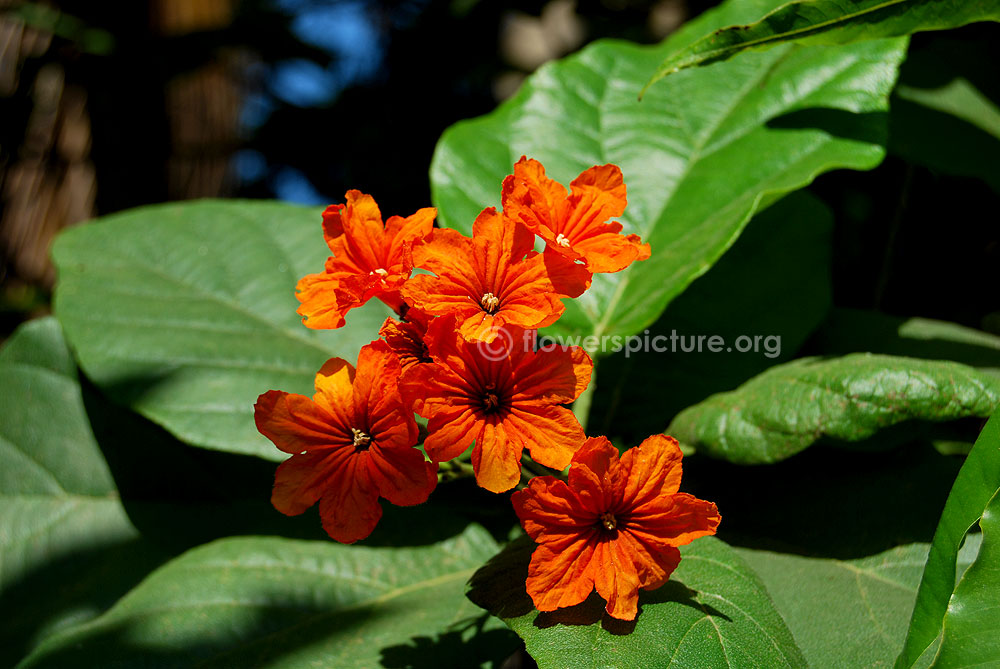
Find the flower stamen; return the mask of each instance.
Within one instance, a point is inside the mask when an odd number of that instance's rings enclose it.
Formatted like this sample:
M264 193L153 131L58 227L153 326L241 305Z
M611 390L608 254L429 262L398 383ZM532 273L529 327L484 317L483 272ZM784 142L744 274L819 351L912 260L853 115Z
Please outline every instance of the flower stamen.
M617 526L617 522L615 517L611 512L606 512L600 515L600 520L602 525L606 530L610 531L615 530Z
M560 246L565 247L569 247L570 243L567 237L563 233L559 233L556 238L556 243Z
M371 437L361 430L352 427L351 430L353 434L353 444L355 448L361 450L365 449L370 445Z
M480 302L484 310L491 315L497 312L500 300L491 292L487 292L481 298Z

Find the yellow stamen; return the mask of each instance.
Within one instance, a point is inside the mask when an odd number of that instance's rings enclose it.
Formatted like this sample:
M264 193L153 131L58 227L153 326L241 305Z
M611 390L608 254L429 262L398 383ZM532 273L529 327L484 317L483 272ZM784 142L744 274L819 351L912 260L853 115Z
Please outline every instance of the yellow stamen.
M356 428L351 427L351 430L353 434L353 444L355 448L365 448L370 444L371 438L368 434Z
M559 245L565 247L569 247L570 243L568 239L564 234L561 233L557 235L555 242Z
M384 278L384 277L388 276L388 272L386 269L382 268L378 268L370 272L373 274L377 274Z
M488 313L493 314L497 311L499 304L499 299L493 293L489 292L483 295L481 299L481 305Z

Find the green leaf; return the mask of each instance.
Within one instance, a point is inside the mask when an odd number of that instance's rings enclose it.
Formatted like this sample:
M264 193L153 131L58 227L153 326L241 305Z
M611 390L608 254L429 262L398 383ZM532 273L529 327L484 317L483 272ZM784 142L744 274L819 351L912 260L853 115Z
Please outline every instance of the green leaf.
M962 576L952 596L944 619L942 640L933 667L960 667L1000 665L1000 604L996 595L1000 590L1000 490L997 491L984 511L979 523L982 531L982 545L975 561Z
M757 213L739 239L712 268L669 305L659 320L635 340L642 350L627 349L600 360L599 378L590 423L594 434L606 434L625 443L638 443L650 434L660 432L678 411L717 392L732 389L778 362L790 360L808 336L824 319L831 303L830 252L833 220L823 203L802 190ZM713 352L705 345L713 335L725 340L721 350ZM741 353L732 346L752 343L757 336L756 349ZM760 300L760 296L782 294L782 300ZM701 351L695 346L697 336L703 336Z
M600 667L632 668L769 667L803 667L807 664L759 580L730 547L715 538L703 538L682 549L682 562L668 583L656 591L640 591L638 619L630 623L610 618L604 611L605 602L595 594L580 605L545 614L535 610L525 590L528 562L535 545L525 536L509 546L474 575L468 597L497 616L524 639L527 650L542 669L553 667L595 668Z
M928 544L908 544L865 558L843 561L744 549L736 550L762 580L810 665L814 667L890 667L902 646L928 549ZM973 560L979 545L979 535L971 535L960 557L959 565L962 569Z
M934 537L920 586L906 642L896 664L900 669L913 666L942 633L943 622L956 613L954 602L956 557L967 531L980 519L1000 488L1000 412L996 412L987 423L956 479L948 498ZM990 612L989 607L977 605L975 593L970 600L971 609L964 613L959 610L958 629L966 628L969 618L975 619L979 615L996 616L995 608ZM990 547L994 545L995 520L991 517L985 520L991 531ZM981 567L974 581L989 577L988 570ZM961 657L964 653L960 642L957 647L953 647L948 651ZM975 583L966 588L962 595L963 602L976 587ZM984 644L983 652L996 650L995 644ZM995 550L994 546L982 559L986 560ZM995 606L995 590L989 601Z
M998 56L996 41L1000 34L1000 25L985 24L970 36L964 31L944 34L911 49L901 70L899 83L893 94L889 123L889 151L911 162L945 174L982 179L1000 194L1000 87L996 82L995 62Z
M118 497L117 490L89 426L73 361L55 319L47 318L22 325L0 352L0 489L0 610L11 612L0 631L0 666L10 666L40 639L65 626L91 618L107 607L163 557L160 552L141 542Z
M717 394L677 415L666 432L702 453L743 464L772 463L794 455L824 437L840 441L857 442L875 435L878 431L911 420L942 422L971 416L988 417L1000 404L1000 379L960 364L865 354L856 354L832 359L806 358L774 367L734 391Z
M320 210L261 201L202 201L140 208L67 230L58 238L53 251L60 277L54 308L86 374L113 399L141 413L190 444L279 460L285 456L255 430L252 406L258 395L271 388L311 395L313 377L328 357L339 356L353 362L361 346L374 339L389 309L376 302L349 314L347 327L326 333L307 330L296 313L295 283L303 275L321 270L329 251L322 237Z
M808 45L841 45L866 40L902 36L922 31L951 29L977 21L1000 21L1000 5L994 0L883 0L803 0L782 5L759 20L747 25L735 25L715 31L682 49L674 50L659 66L646 88L666 76L685 69L724 61L743 51L768 49L789 43Z
M575 55L543 67L525 82L519 94L489 115L449 127L437 147L431 169L432 193L442 224L468 232L482 207L499 204L501 181L523 153L542 161L550 176L566 184L592 165L612 162L622 167L630 200L622 221L626 232L639 233L652 247L652 257L619 273L596 275L591 290L569 304L555 331L568 335L625 336L639 332L656 320L668 303L710 267L734 241L755 211L788 192L808 184L817 174L840 167L868 169L882 161L886 127L886 101L905 47L905 40L875 41L835 49L789 46L728 63L710 72L693 70L670 79L639 103L635 99L643 80L659 60L706 30L757 15L777 5L777 0L728 3L701 16L660 46L642 47L620 42L598 42Z
M209 667L362 667L385 666L473 666L501 658L516 649L508 633L489 624L462 595L462 586L478 565L498 549L492 537L479 526L470 526L463 534L435 545L402 549L374 548L263 537L227 538L192 550L157 570L101 617L49 639L21 664L20 668L80 666Z
M935 360L949 360L962 363L992 374L1000 376L1000 337L978 330L950 322L921 318L899 318L876 312L835 308L812 341L824 354L839 355L856 352L868 352Z

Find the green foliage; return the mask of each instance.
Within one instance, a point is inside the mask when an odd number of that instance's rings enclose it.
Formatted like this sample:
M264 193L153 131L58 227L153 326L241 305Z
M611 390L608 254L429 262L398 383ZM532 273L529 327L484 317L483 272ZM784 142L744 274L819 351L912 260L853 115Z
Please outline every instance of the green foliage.
M11 666L37 640L67 625L83 622L109 605L161 558L160 552L141 541L118 497L118 491L89 425L73 361L55 319L47 318L24 325L0 350L0 486L0 610L13 613L0 630L0 664Z
M179 666L230 667L263 666L274 667L328 666L332 667L413 666L422 651L435 653L422 661L440 661L443 666L478 666L510 646L508 637L463 598L461 585L498 547L481 527L471 526L461 535L437 544L412 548L372 548L264 537L228 538L194 549L158 569L101 617L48 639L19 667L110 666L174 667ZM439 642L428 650L421 645L432 638Z
M595 594L581 604L549 613L536 611L523 586L534 543L525 537L510 545L473 576L468 597L501 619L524 639L528 652L542 669L570 666L583 668L614 667L621 669L656 667L706 668L724 666L806 667L806 662L758 578L729 546L709 536L681 549L682 561L668 584L653 592L639 592L640 613L635 622L622 622L605 614L605 602Z
M622 166L630 200L622 221L626 232L635 232L652 245L652 257L619 273L596 275L591 290L571 304L555 328L571 335L628 336L654 323L669 302L712 265L735 240L756 209L808 183L818 174L839 167L870 169L881 161L885 142L887 98L906 44L901 40L875 41L834 49L791 46L728 63L711 72L692 71L665 82L640 103L635 100L643 79L659 60L700 33L774 7L775 1L730 2L696 19L660 46L646 49L620 42L597 43L562 61L543 67L525 83L518 95L487 116L457 124L443 134L431 167L432 193L443 225L468 232L477 214L486 204L499 204L500 182L523 153L544 163L550 176L566 184L591 165L612 162Z
M944 663L937 666L968 666L967 659L976 658L974 664L986 665L1000 661L1000 653L995 641L983 643L975 637L996 627L996 595L984 595L980 589L996 585L996 541L995 500L1000 484L1000 411L989 420L959 473L947 501L931 546L905 644L897 662L896 667L929 666L926 661L933 658L945 662L945 658L962 659L956 664ZM956 588L955 569L959 550L968 530L981 519L985 521L983 545L976 570ZM972 640L956 641L955 637L965 632ZM979 623L979 630L969 628Z
M763 582L811 667L890 667L902 647L928 548L927 544L908 544L865 558L844 561L742 549L737 551ZM962 570L974 559L979 545L978 535L971 535L958 559Z
M602 360L590 425L593 433L621 437L625 443L635 443L660 430L682 409L713 394L736 387L776 363L791 360L813 330L824 320L831 303L830 248L833 223L827 207L806 192L797 192L758 213L724 256L680 295L640 339L652 345L644 350L619 352ZM722 336L730 351L688 350L697 336ZM759 336L758 350L741 353L731 348L741 336ZM673 333L686 339L677 339L671 351L669 338ZM781 294L782 300L771 300L766 297Z
M852 443L874 436L878 431L910 420L945 421L971 416L988 417L1000 404L1000 379L959 364L866 354L857 354L831 359L802 358L773 368L731 392L718 394L678 414L666 432L703 453L744 464L772 463L796 454L823 437Z
M276 203L204 201L142 208L108 217L94 224L72 228L59 238L53 252L61 277L54 308L86 374L112 398L160 424L185 441L199 446L279 460L285 456L255 431L252 406L259 394L272 388L312 395L314 374L328 357L339 356L353 363L361 347L373 339L389 311L376 302L351 313L349 325L335 332L315 333L302 325L293 288L300 277L321 270L330 252L322 240L320 210Z
M688 68L724 61L744 51L767 49L787 43L829 45L840 45L865 40L900 36L922 31L954 28L977 21L1000 21L1000 5L994 0L851 0L803 0L782 5L756 22L719 29L691 44L670 54L660 65L647 87L666 76Z

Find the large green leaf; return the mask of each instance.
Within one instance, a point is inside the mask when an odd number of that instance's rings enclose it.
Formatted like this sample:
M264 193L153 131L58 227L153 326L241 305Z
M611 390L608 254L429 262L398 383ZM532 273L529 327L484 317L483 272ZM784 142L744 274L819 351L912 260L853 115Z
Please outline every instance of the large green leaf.
M986 519L986 525L991 531L990 547L983 558L985 564L962 594L962 602L970 606L967 611L960 611L956 600L955 569L958 551L969 528L979 521L1000 488L1000 410L987 423L956 479L935 534L921 582L905 645L897 661L897 667L926 666L921 658L934 657L933 644L938 643L946 620L952 620L960 632L979 617L992 617L994 626L997 619L995 589L985 601L976 594L977 584L990 577L989 570L996 568L986 562L995 551L995 520L991 517ZM960 640L948 650L951 656L961 657L967 653L976 654L976 649L964 649ZM984 653L996 653L997 648L994 642L982 644ZM954 641L954 629L945 631ZM997 655L992 655L993 662L1000 660ZM942 666L969 666L960 664Z
M994 0L838 0L802 0L782 5L759 20L747 25L735 25L715 31L682 49L675 50L662 62L647 86L666 76L688 68L724 61L743 51L766 49L787 43L829 45L839 45L865 40L901 36L921 31L950 29L978 21L1000 21L1000 3Z
M405 549L375 548L262 537L224 539L192 550L157 570L101 617L49 639L19 666L23 667L108 666L290 667L477 666L515 650L509 633L491 624L463 597L463 585L478 566L498 549L494 539L480 527L470 526L463 534L435 545Z
M942 639L933 667L966 667L1000 665L1000 601L996 595L1000 590L1000 490L997 491L984 511L979 523L982 531L982 544L977 558L960 579L951 598L943 623Z
M638 669L680 667L687 669L727 667L804 667L805 661L759 580L730 547L715 538L703 538L682 549L682 562L668 583L656 591L639 593L640 614L631 624L611 618L604 612L604 602L595 594L580 605L545 614L535 610L525 588L528 562L535 544L524 537L513 543L474 575L469 598L503 620L524 639L527 650L542 669L556 667Z
M712 268L669 305L664 313L636 342L649 344L639 350L627 349L601 360L597 388L589 425L593 434L606 434L625 443L638 443L650 434L660 432L678 411L715 393L730 390L777 363L788 361L827 314L831 301L830 252L833 221L823 204L802 190L787 197L756 215L738 240ZM710 336L721 337L725 343L715 353L704 345ZM756 347L741 353L733 345L752 344L756 337ZM763 296L781 294L783 300L766 300ZM700 352L694 342L699 335L703 337Z
M712 71L693 70L671 78L640 103L635 99L642 83L659 60L707 30L760 15L778 4L777 0L729 1L700 17L659 46L642 47L620 42L599 42L566 59L544 66L526 81L519 94L488 116L452 125L439 142L431 168L432 194L443 224L468 232L482 207L499 204L500 183L522 153L540 160L552 177L566 184L591 165L613 162L622 168L628 188L629 204L622 221L626 231L640 234L652 247L652 257L617 274L597 275L589 292L571 303L555 329L574 335L631 336L656 320L667 304L723 255L757 208L809 183L817 174L839 167L869 169L881 161L885 139L887 98L904 51L905 40L873 41L835 49L789 46L722 65Z
M670 425L667 432L700 452L742 464L775 462L800 452L821 438L852 442L869 438L882 429L908 421L944 421L973 416L988 417L1000 404L1000 379L961 364L866 354L857 354L831 359L805 358L774 367L731 392L717 394L681 412Z
M87 419L74 364L55 319L48 318L23 325L0 350L0 480L0 610L10 613L0 631L0 666L11 666L38 640L67 625L93 617L109 606L163 556L142 541L126 514Z
M304 274L321 270L329 251L322 238L320 210L260 201L204 201L141 208L69 229L58 238L53 251L60 275L54 308L84 370L94 382L115 399L160 424L185 441L200 446L279 459L285 457L254 429L252 405L259 394L271 388L312 395L312 378L326 359L334 355L354 361L361 346L375 338L388 310L377 302L350 313L346 328L330 332L309 331L296 313L295 283Z
M843 561L744 549L737 551L762 580L803 653L812 667L891 667L902 646L928 549L928 544L908 544L865 558ZM971 535L959 558L959 569L965 569L975 557L979 544L980 535Z

